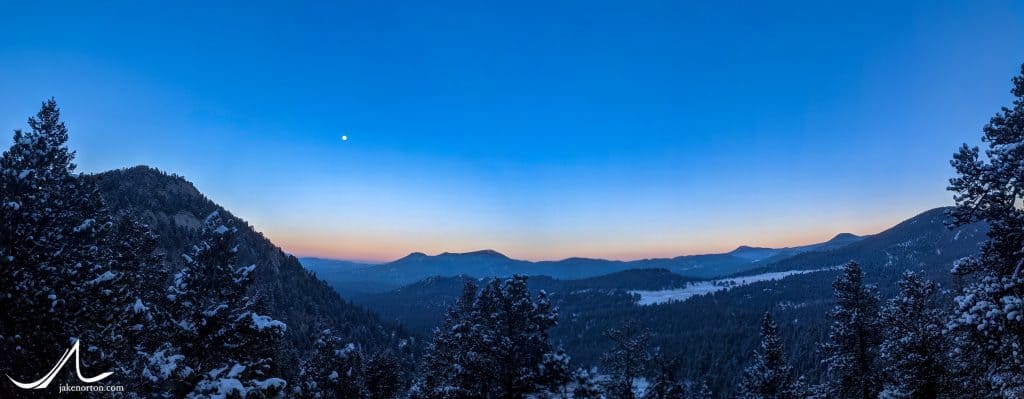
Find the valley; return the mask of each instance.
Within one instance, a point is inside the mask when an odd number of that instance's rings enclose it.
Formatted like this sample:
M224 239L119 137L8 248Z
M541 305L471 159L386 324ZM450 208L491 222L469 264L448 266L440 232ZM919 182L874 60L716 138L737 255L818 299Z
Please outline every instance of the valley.
M466 281L482 283L491 278L506 277L520 270L529 276L528 285L533 292L546 291L559 310L559 323L552 331L552 339L564 348L582 366L598 367L601 354L610 348L603 331L633 320L652 331L652 345L662 351L680 354L683 377L695 380L708 376L713 391L729 393L737 386L742 368L757 343L753 328L766 310L775 315L795 368L813 383L825 377L817 344L824 341L827 328L826 312L835 304L831 285L838 275L837 267L851 260L859 262L865 270L865 281L878 286L883 296L893 295L899 276L906 270L917 271L949 288L954 282L948 270L957 259L977 253L989 228L980 222L953 229L946 227L948 207L925 211L878 233L863 237L841 234L829 242L793 248L760 248L740 247L729 253L624 262L589 259L584 263L598 266L593 270L583 269L579 259L550 262L529 262L512 259L493 251L431 256L418 254L385 264L330 270L331 262L322 260L309 269L342 292L351 273L359 269L359 277L381 276L378 285L393 284L426 271L417 268L446 272L389 290L346 295L351 301L367 308L425 338L442 322L444 311L455 304ZM556 278L548 274L565 276L568 269L572 275L599 274L584 279ZM608 274L599 273L633 265L663 267L627 269Z

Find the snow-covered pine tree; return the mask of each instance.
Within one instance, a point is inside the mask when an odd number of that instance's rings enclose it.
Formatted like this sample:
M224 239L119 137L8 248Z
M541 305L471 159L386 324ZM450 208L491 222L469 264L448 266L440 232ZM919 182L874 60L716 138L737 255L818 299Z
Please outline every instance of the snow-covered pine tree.
M123 308L117 295L123 276L113 270L109 252L101 245L111 229L109 218L92 181L74 172L74 153L67 148L68 133L55 101L51 99L43 103L38 114L28 120L30 131L15 130L12 145L0 158L0 242L0 308L4 310L0 322L0 369L14 373L44 370L77 340L81 341L83 367L114 367L118 353L105 340L120 334L104 330ZM28 376L11 375L17 379Z
M990 225L989 240L983 245L980 256L960 260L953 268L953 273L967 277L968 283L956 297L953 321L947 326L955 332L955 346L966 370L976 370L978 377L966 388L973 392L987 392L994 397L1024 397L1024 289L1024 210L1021 206L1024 188L1024 119L1024 64L1020 74L1012 79L1014 100L1012 106L996 114L984 128L982 140L987 143L984 160L979 155L979 148L963 145L951 162L958 176L951 179L949 189L955 193L956 208L951 212L956 226L982 220Z
M712 399L713 396L706 379L701 379L700 381L692 384L689 388L689 399Z
M585 369L578 369L573 373L572 380L572 399L601 399L603 396L598 383L597 383L595 374L589 370Z
M861 267L855 262L851 261L844 266L840 276L833 284L837 303L829 315L832 320L829 333L829 341L822 346L825 357L828 379L826 388L828 397L842 399L871 399L876 398L881 389L881 379L879 375L877 360L878 347L880 342L880 328L878 320L879 302L874 286L863 285Z
M552 306L545 292L540 291L535 299L531 297L525 276L516 275L509 279L493 280L482 289L476 303L479 329L481 347L476 352L484 355L480 371L491 378L484 378L486 385L494 384L489 391L491 397L522 398L529 394L539 392L549 387L558 385L561 374L552 367L550 375L541 367L549 361L554 367L569 357L551 346L548 331L557 324L557 309Z
M885 370L886 384L882 396L889 398L933 398L947 392L950 379L946 367L948 359L946 355L948 349L943 331L944 326L942 310L935 308L934 300L936 285L932 282L924 279L918 274L907 271L898 283L899 291L896 296L887 302L880 313L884 337L880 351L880 360Z
M657 351L652 357L653 361L653 368L649 386L643 396L644 399L686 399L686 390L680 381L679 374L679 370L681 362L678 357L670 356Z
M283 323L259 313L261 302L258 290L250 290L252 272L256 265L242 266L237 265L237 248L235 240L235 229L224 225L218 211L214 211L204 220L201 240L185 258L185 266L176 274L168 296L173 302L172 309L177 327L172 342L178 349L168 348L167 353L179 353L183 356L180 383L175 389L181 396L200 397L216 394L238 394L245 397L258 397L271 396L283 390L286 382L277 376L279 371L272 359L273 353L286 327Z
M107 341L118 351L119 363L114 377L132 393L141 396L152 396L159 393L151 388L160 386L160 380L169 378L171 371L165 367L161 370L149 370L152 359L162 357L156 353L170 340L173 327L166 309L166 299L164 291L170 275L161 256L154 253L157 243L155 234L145 225L133 219L126 213L115 218L113 234L108 235L104 246L112 255L112 269L121 277L118 291L113 294L124 307L107 322L112 327L105 330L108 337Z
M301 398L332 399L363 399L371 397L365 383L364 362L363 355L354 344L344 342L328 329L321 331L315 343L312 354L305 359L302 366L298 377L301 382L293 391L293 396Z
M765 312L761 325L761 343L755 354L753 363L746 368L740 387L740 397L751 399L792 399L796 398L792 389L793 381L793 374L791 368L786 362L781 339L777 326L769 312Z
M469 341L478 337L471 331L472 324L471 320L477 295L478 287L472 280L466 280L461 295L454 305L447 310L442 326L434 329L432 340L428 347L421 365L418 378L411 390L411 397L426 399L461 398L471 397L469 388L478 384L470 379L469 370L465 367L468 350L462 350L478 345Z
M790 389L791 397L796 398L817 398L821 396L814 394L813 387L808 383L805 376L801 375L792 384Z
M651 360L649 349L650 335L649 331L641 329L637 322L630 320L623 327L610 329L604 333L613 343L613 348L602 356L602 370L608 377L604 383L605 393L610 399L633 399L637 396L634 391L634 382L644 374Z
M561 395L563 398L568 392L568 384L573 378L573 371L570 364L571 360L570 356L560 349L556 349L552 351L544 354L537 374L537 385L551 395Z
M424 376L415 393L420 397L471 398L487 397L498 398L524 398L529 395L547 392L550 387L565 385L568 373L560 371L567 360L566 356L551 346L547 331L557 323L557 310L552 307L545 293L540 292L534 300L527 288L527 277L517 275L511 278L491 280L477 295L473 286L468 286L459 302L446 318L445 327L437 331L424 364Z
M380 352L376 352L368 355L364 367L364 381L369 399L388 399L395 398L402 388L402 378L400 360L396 354L388 349Z

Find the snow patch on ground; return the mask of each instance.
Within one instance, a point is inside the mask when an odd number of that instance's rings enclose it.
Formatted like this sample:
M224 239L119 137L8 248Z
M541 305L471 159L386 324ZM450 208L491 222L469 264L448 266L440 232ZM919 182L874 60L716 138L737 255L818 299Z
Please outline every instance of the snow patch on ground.
M707 281L693 282L682 288L653 291L630 291L634 294L638 294L640 298L637 304L642 306L684 301L696 296L703 295L736 287L760 282L778 280L791 276L829 270L833 268L825 268L810 270L797 270L765 273L756 275L738 277Z

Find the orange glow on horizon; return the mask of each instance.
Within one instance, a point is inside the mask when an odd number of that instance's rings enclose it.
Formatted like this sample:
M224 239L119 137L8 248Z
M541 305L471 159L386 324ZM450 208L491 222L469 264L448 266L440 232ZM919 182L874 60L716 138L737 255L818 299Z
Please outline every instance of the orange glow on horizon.
M652 258L670 258L678 256L721 253L728 252L741 245L776 248L808 245L826 241L840 233L851 233L859 235L874 234L884 230L895 223L868 223L850 229L807 231L784 230L768 232L716 232L713 236L690 234L674 238L645 240L643 244L626 247L625 243L607 239L588 241L567 240L561 243L490 245L482 241L460 237L449 239L439 236L370 233L330 232L300 232L296 231L268 232L268 237L287 252L300 257L314 257L372 263L386 263L403 257L413 252L422 252L432 256L445 252L458 253L489 249L497 251L511 258L533 261L559 260L571 257L583 257L625 261Z

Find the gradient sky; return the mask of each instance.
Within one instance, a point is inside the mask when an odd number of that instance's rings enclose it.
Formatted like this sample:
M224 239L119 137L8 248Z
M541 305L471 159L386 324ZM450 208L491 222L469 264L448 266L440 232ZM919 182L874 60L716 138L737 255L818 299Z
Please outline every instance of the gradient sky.
M779 246L822 241L839 232L873 233L926 209L952 203L944 187L952 172L947 161L960 142L976 143L984 122L1010 100L1009 81L1024 60L1024 3L1020 2L764 2L508 2L346 2L332 5L246 2L244 8L131 1L123 4L35 2L23 1L0 4L0 129L21 128L43 99L54 95L63 109L82 172L144 164L183 175L214 200L245 219L293 254L386 261L416 250L431 253L492 248L521 259L549 259L582 256L625 259L723 251L741 244Z

